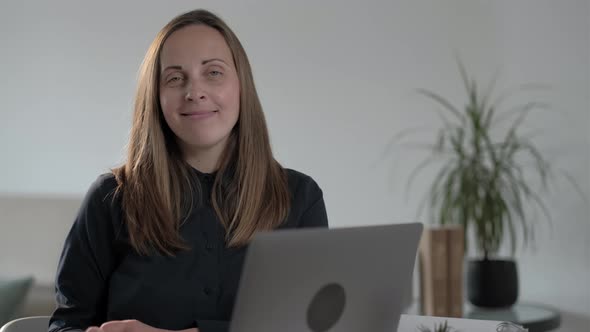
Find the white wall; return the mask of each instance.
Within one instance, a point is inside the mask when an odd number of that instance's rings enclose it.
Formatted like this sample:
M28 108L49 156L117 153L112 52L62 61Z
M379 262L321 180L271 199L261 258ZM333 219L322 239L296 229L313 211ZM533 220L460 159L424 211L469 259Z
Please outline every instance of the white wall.
M540 145L545 148L555 165L568 170L588 195L590 176L589 143L590 105L589 100L590 42L589 6L588 1L534 1L515 2L498 2L494 7L494 17L496 22L493 26L498 60L510 66L509 78L511 82L535 81L546 82L552 87L548 94L555 113L541 113L532 127L545 128L545 135L539 138ZM565 311L565 320L563 330L590 330L590 211L587 204L573 193L572 187L561 181L548 196L548 207L554 218L552 232L550 227L543 227L536 242L537 252L529 251L519 256L523 298L550 304Z
M437 125L429 104L412 93L413 88L424 87L438 91L461 104L463 95L452 52L458 50L469 68L481 78L487 80L498 66L505 68L500 85L511 86L530 81L548 83L554 88L540 97L551 102L558 113L539 116L531 125L548 130L538 141L560 167L567 169L590 197L589 129L590 13L587 1L361 1L346 3L339 1L115 1L87 2L58 0L49 2L27 0L0 4L0 101L0 194L5 196L80 197L97 175L122 162L137 69L148 44L161 26L178 13L200 6L218 12L238 34L248 52L269 125L276 155L285 165L311 174L323 187L331 224L335 227L414 220L417 203L430 179L426 176L418 180L407 202L403 185L410 169L423 155L398 149L383 161L381 155L393 133L409 127ZM567 185L559 184L547 198L554 218L553 229L539 227L535 251L519 252L523 299L554 305L568 313L563 332L590 324L590 228L588 207ZM15 273L27 273L22 263L33 254L6 255L7 245L0 241L0 267ZM23 229L13 221L1 219L0 240ZM47 283L52 279L53 270L31 263L25 266ZM51 218L59 229L67 228L72 220ZM37 248L54 248L56 239L49 238ZM47 261L56 261L58 253L51 249Z

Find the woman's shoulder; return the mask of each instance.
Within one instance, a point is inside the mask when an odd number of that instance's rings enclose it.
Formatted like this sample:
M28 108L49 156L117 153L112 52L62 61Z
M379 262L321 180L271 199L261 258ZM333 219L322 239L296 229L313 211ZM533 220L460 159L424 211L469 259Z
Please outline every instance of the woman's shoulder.
M285 169L288 175L289 186L291 195L291 206L289 216L286 222L282 225L282 228L301 227L327 227L328 223L322 190L316 181L310 176L301 172L291 169Z
M100 198L104 199L115 194L118 184L117 180L115 175L111 172L100 174L91 184L87 196L91 196L96 199L96 198Z
M295 196L303 195L306 196L322 196L322 191L320 187L316 181L310 176L302 172L288 168L284 168L287 175L289 187L291 194Z
M289 182L295 184L304 184L315 183L315 180L309 175L297 170L289 168L284 168L285 171L287 175Z
M82 209L83 209L93 213L100 213L113 212L120 207L119 201L116 193L118 185L117 179L112 172L100 174L90 185L83 200Z
M106 173L98 176L92 181L87 190L78 209L72 228L72 236L86 237L89 233L93 239L111 239L116 237L120 234L121 218L120 199L116 198L117 181L113 173Z

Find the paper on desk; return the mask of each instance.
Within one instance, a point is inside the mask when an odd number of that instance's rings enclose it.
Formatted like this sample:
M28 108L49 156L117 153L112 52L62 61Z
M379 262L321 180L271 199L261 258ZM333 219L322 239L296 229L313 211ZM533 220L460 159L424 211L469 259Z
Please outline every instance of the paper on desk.
M479 320L471 319L449 318L443 317L421 316L415 315L401 315L400 321L398 327L398 332L418 332L418 326L424 326L433 330L435 324L439 325L446 320L453 329L453 331L468 332L477 332L518 331L520 330L502 328L498 331L498 326L503 322L499 321Z

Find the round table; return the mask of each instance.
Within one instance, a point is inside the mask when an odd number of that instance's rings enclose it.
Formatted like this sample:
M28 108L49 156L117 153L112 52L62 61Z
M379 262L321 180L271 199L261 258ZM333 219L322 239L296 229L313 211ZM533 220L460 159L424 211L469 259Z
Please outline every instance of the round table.
M546 306L523 303L519 303L509 308L499 309L494 309L482 308L471 306L467 307L464 314L464 318L485 320L508 321L521 325L529 330L529 332L542 332L554 330L560 326L561 318L558 311Z

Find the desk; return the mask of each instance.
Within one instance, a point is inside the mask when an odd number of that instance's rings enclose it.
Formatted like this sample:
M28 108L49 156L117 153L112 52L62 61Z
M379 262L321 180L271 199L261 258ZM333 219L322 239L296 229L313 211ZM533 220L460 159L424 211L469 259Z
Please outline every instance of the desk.
M541 332L550 331L556 329L560 326L561 318L557 310L545 306L523 303L519 303L509 308L501 309L487 309L470 306L465 307L464 318L486 320L509 321L523 326L531 332Z
M531 332L542 332L551 331L558 328L561 322L561 318L560 313L556 310L546 306L526 303L519 303L509 308L499 309L488 309L475 307L469 304L465 304L462 318L482 320L503 321L508 321L525 327ZM414 301L411 306L404 312L411 315L421 315L419 307L419 301Z

